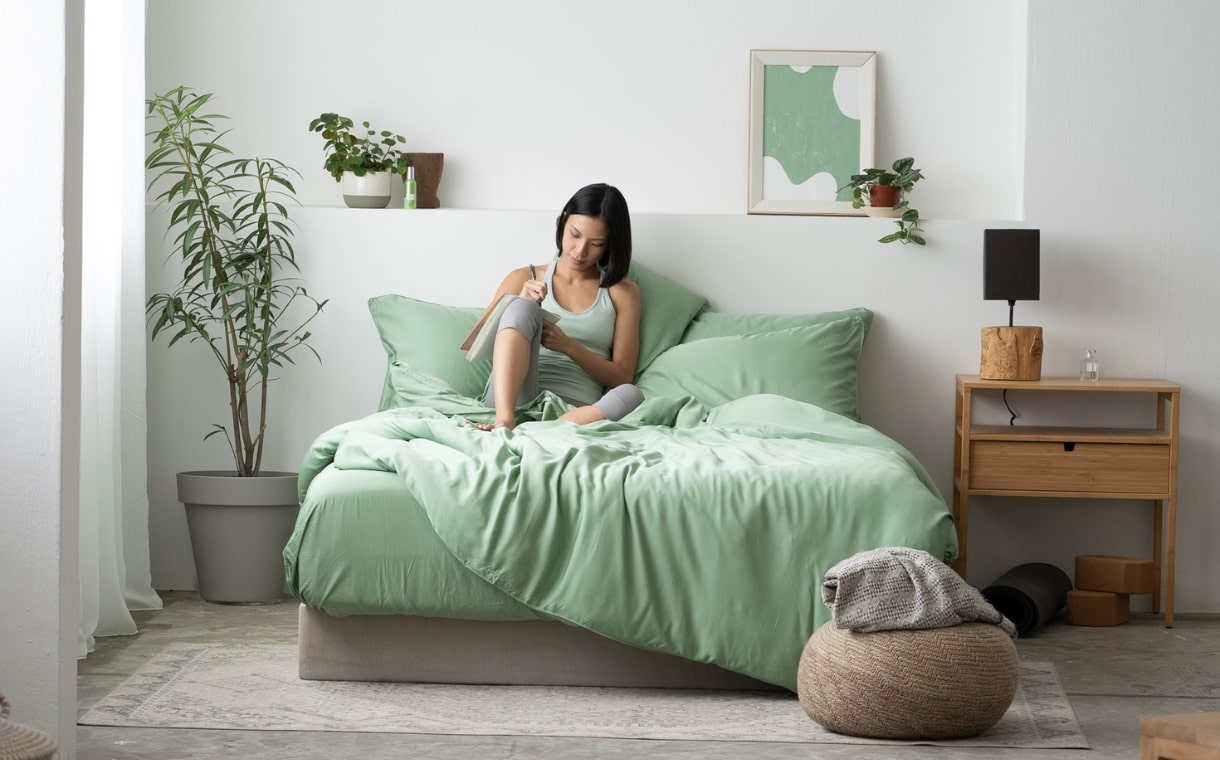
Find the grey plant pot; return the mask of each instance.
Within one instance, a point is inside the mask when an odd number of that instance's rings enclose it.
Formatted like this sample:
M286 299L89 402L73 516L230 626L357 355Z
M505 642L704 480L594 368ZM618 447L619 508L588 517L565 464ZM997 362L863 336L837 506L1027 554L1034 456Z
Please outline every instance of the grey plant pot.
M358 176L351 172L345 172L341 178L341 185L344 201L347 206L353 208L387 208L391 199L391 171L380 171Z
M265 472L256 477L238 477L227 471L178 472L177 478L179 499L185 506L201 596L205 601L238 604L263 604L280 602L284 596L285 576L282 552L293 530L298 510L296 473Z

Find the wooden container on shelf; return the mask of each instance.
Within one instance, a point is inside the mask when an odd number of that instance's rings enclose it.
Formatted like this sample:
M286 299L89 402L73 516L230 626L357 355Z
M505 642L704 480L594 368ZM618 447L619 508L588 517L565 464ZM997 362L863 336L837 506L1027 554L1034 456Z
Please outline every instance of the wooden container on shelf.
M444 152L429 153L425 152L408 152L403 154L408 165L415 167L415 177L417 184L417 209L432 209L440 207L438 191L444 168Z

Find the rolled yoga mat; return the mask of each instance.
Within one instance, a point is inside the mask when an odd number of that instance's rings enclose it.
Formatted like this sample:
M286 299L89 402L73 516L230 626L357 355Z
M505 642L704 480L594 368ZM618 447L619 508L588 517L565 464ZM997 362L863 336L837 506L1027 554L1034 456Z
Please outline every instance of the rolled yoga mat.
M1044 563L1026 563L1013 568L982 590L984 598L1015 625L1019 635L1026 635L1049 622L1056 614L1066 606L1068 592L1072 590L1072 582L1066 573L1057 567Z

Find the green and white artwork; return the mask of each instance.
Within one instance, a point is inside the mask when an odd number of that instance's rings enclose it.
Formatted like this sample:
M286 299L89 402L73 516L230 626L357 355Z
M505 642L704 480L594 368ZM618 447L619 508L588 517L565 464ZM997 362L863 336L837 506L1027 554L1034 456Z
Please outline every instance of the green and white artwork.
M827 214L860 214L851 208L851 189L839 191L853 175L872 165L875 122L875 52L789 51L751 50L751 98L749 212L756 213Z
M763 198L851 201L851 189L837 190L859 172L860 136L859 67L772 65L764 68Z

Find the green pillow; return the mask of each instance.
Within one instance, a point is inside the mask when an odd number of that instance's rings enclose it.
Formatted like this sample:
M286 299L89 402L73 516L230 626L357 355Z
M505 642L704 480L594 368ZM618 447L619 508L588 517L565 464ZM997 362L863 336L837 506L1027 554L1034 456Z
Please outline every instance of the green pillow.
M680 342L685 343L716 337L753 334L826 323L852 316L861 316L867 318L871 324L872 312L862 307L846 310L804 314L791 314L735 313L708 311L701 313L691 322Z
M645 396L690 396L709 407L755 394L775 394L814 404L858 421L857 365L872 319L872 313L864 309L862 313L818 324L754 334L713 337L678 345L661 354L636 381Z
M691 321L708 307L708 300L676 282L633 261L627 277L638 284L641 294L640 350L636 373L636 378L663 352L678 344Z
M369 299L368 306L382 343L387 353L387 372L379 409L383 410L397 405L389 368L396 362L433 376L464 396L481 399L490 371L490 361L469 362L459 346L482 312L481 308L444 306L399 295L388 294Z
M389 294L369 299L369 307L390 364L396 361L439 378L463 395L483 399L491 362L468 362L458 347L482 312L481 308L444 306L403 296ZM637 376L660 354L678 343L691 320L708 306L707 299L638 263L633 263L627 278L636 282L641 292L640 354L637 364ZM395 405L388 371L379 408L383 410Z

